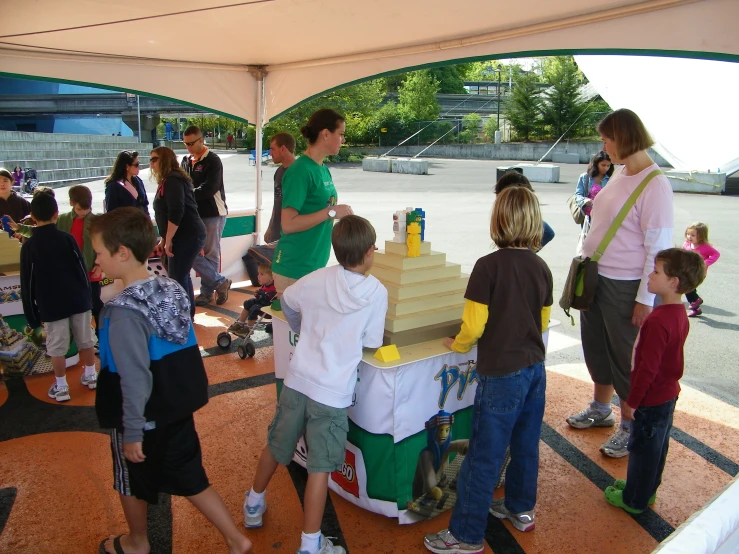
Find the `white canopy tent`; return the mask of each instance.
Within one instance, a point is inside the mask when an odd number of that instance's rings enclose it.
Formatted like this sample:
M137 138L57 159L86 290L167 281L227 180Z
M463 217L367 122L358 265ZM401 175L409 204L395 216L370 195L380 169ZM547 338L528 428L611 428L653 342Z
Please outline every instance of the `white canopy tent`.
M562 53L638 53L739 61L739 40L734 27L739 18L739 3L735 0L566 0L545 3L540 0L471 0L460 5L436 0L370 0L158 0L109 0L3 0L4 27L0 38L0 73L21 77L46 78L89 84L173 99L257 124L257 150L261 149L261 127L265 122L306 99L345 84L403 69L448 61ZM261 208L260 170L257 166L257 214Z

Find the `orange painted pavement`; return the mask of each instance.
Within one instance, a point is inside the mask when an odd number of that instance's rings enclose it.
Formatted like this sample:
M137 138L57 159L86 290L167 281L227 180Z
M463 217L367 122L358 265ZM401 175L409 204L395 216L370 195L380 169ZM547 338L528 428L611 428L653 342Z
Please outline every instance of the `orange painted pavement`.
M16 488L18 492L10 516L0 538L0 552L36 554L49 552L94 553L101 538L126 531L125 522L116 493L112 490L112 465L107 434L92 432L54 432L0 442L0 488ZM542 441L535 531L520 534L507 521L503 524L525 554L547 554L595 552L648 554L658 542L628 514L605 503L602 492L574 465ZM203 451L204 465L214 488L221 494L235 521L241 525L244 493L250 485L275 407L275 384L270 384L216 395L195 417ZM663 484L653 511L676 528L731 480L731 476L672 439ZM412 525L399 526L395 520L368 512L330 493L341 531L350 553L394 554L427 552L421 543L424 533L435 532L447 526L449 513ZM594 463L615 478L626 477L627 459L607 459L597 449L613 433L611 429L573 430L565 422L565 416L581 409L593 393L591 383L549 370L545 423ZM294 553L299 545L302 511L296 487L286 468L279 468L267 491L268 508L263 529L244 531L254 543L253 552ZM231 323L232 318L208 307L198 309L195 328L201 348L210 354L204 359L210 385L273 374L273 347L260 347L254 359L241 360L234 352L226 353L214 348L217 335ZM739 444L735 423L721 424L721 406L713 406L699 395L686 393L679 400L674 425L732 460L739 460ZM172 498L172 541L174 554L226 552L218 533L184 498ZM94 405L94 393L80 386L81 365L67 371L73 400L65 406L88 407ZM26 386L34 397L49 404L57 404L45 395L54 377L49 374L26 379ZM248 295L233 291L223 308L237 312ZM8 389L0 382L0 406L8 399ZM485 553L497 551L486 544Z

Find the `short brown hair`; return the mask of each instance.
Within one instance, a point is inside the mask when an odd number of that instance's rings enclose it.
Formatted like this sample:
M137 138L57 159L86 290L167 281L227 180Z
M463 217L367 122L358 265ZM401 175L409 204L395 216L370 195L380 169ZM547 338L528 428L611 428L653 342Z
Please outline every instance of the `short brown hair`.
M522 186L512 186L503 190L496 198L493 209L490 225L490 236L498 248L517 247L528 248L538 251L541 247L543 231L543 222L538 199L532 191Z
M640 151L645 151L652 146L654 142L640 118L632 111L628 109L620 109L612 112L605 116L598 124L598 130L600 134L614 141L616 146L618 156L622 160Z
M258 271L260 271L263 273L267 274L267 273L271 275L272 273L272 264L269 262L260 262L258 265Z
M86 210L91 208L92 198L92 194L89 188L83 185L75 185L70 188L68 192L71 205L79 205L80 209Z
M279 132L272 137L270 141L270 145L273 141L278 147L285 146L288 150L288 151L294 154L295 153L296 143L295 139L290 133L284 132Z
M697 252L685 250L680 248L670 248L658 252L655 258L655 263L660 260L663 264L663 269L665 274L669 277L674 277L678 278L679 284L676 292L683 294L694 290L704 281L706 274L706 268L704 260Z
M34 188L32 196L34 197L41 194L46 194L54 198L55 198L55 193L53 188L46 186L41 185Z
M188 127L187 127L183 133L183 136L189 136L198 134L202 136L202 132L200 128L198 126L192 125Z
M157 236L151 219L136 207L122 207L101 215L94 216L91 221L89 229L90 235L99 235L106 249L113 255L121 246L127 247L141 264L145 264L157 243Z
M349 215L340 219L333 229L332 234L332 243L338 263L346 268L356 267L362 263L368 250L376 244L376 234L375 230L369 221L357 215Z
M528 178L518 171L513 170L509 170L498 180L495 186L495 193L496 195L506 188L512 186L521 186L533 191L533 189Z

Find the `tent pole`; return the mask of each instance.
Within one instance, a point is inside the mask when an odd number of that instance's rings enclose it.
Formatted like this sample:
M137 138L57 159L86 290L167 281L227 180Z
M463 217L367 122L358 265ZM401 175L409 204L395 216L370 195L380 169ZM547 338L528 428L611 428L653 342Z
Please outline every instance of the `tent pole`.
M261 184L262 148L262 139L263 121L265 110L264 85L265 72L261 68L253 73L257 81L257 96L256 101L257 105L256 116L255 158L255 169L256 173L255 180L255 203L256 207L254 237L254 244L259 244L261 240L262 191Z

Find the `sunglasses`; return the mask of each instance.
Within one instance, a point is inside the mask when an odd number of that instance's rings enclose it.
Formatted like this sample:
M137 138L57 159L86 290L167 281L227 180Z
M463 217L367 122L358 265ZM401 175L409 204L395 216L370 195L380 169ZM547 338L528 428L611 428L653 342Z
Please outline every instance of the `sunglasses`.
M193 141L190 142L184 141L184 144L188 147L190 147L197 143L199 141L203 139L203 137L202 136L197 139Z
M135 162L137 163L130 164L131 166L138 167L140 166L140 162Z
M157 156L152 156L150 159L150 163L154 163L158 161L159 159L159 157Z

